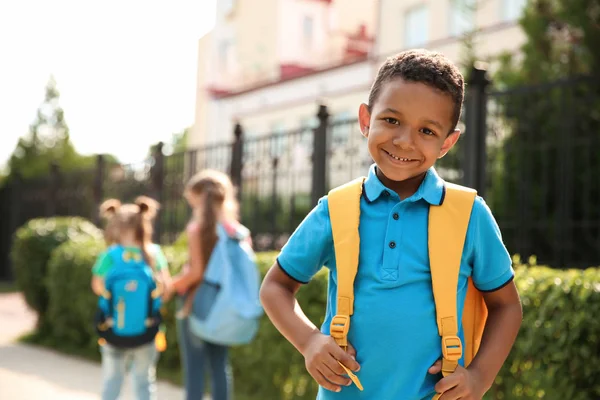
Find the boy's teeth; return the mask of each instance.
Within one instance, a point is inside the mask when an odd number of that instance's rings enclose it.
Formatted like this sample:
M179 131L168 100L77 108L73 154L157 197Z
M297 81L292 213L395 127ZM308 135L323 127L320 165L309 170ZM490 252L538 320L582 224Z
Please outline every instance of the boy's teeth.
M397 160L402 161L410 161L410 159L405 158L401 158L394 155L390 153L388 153L391 157Z

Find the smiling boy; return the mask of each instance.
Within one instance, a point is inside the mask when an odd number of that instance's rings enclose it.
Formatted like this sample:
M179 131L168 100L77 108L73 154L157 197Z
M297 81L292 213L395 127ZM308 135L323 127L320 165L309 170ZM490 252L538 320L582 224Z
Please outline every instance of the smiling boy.
M463 77L455 66L442 55L424 50L412 50L391 57L381 66L370 93L368 103L359 106L359 124L374 162L365 181L360 206L360 235L359 266L354 285L354 312L347 339L353 346L345 353L329 335L331 320L335 314L337 286L336 264L327 196L323 197L293 234L265 278L261 290L261 299L268 316L277 328L305 357L307 370L320 385L318 399L390 399L409 400L430 399L437 393L443 393L441 400L480 399L491 386L514 342L522 319L520 300L513 280L514 272L497 224L489 208L481 197L476 198L471 214L461 261L457 294L458 316L462 311L469 277L483 294L489 313L479 352L467 369L462 361L455 372L442 379L438 359L442 353L437 325L428 252L428 225L429 207L442 204L444 197L444 181L435 173L434 164L454 146L461 133L456 128L461 113L464 91ZM295 297L301 285L309 282L323 265L330 271L327 309L321 331L306 318ZM338 361L357 373L365 388L361 391L348 379Z

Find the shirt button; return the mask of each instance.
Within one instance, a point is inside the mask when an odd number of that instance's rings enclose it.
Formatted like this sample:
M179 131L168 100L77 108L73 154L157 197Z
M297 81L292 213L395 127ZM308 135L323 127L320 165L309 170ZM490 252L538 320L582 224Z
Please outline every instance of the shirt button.
M383 193L383 195L387 197L388 196L390 195L389 191L385 190Z
M399 214L398 213L394 213L393 215L393 219L396 220L400 219L399 218Z
M389 246L392 250L393 249L396 247L396 243L393 241L392 240L389 244Z

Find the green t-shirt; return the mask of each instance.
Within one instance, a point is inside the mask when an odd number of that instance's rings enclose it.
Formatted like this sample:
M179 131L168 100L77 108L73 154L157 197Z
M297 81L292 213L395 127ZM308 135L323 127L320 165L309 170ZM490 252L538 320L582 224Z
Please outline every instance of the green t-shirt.
M110 270L113 266L113 260L108 255L108 250L99 255L92 269L92 274L97 277L103 278ZM161 270L167 267L167 261L165 256L158 244L152 244L149 249L155 261L156 270L160 271ZM134 247L125 247L125 250L130 251L136 252L141 254L141 249Z

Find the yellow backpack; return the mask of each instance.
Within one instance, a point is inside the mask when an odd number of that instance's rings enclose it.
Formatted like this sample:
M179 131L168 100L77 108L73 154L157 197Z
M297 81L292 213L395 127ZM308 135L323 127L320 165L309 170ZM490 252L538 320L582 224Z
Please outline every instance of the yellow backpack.
M459 360L463 355L467 367L478 351L487 315L487 309L480 291L476 289L471 279L469 279L462 320L465 344L458 338L457 295L460 264L470 216L476 194L475 190L445 182L445 196L442 205L438 206L431 205L429 211L428 242L432 285L436 309L437 324L442 343L442 376L450 375L456 368ZM337 312L331 323L330 334L343 349L347 349L347 337L353 312L354 294L354 281L358 268L360 240L358 231L360 216L360 199L365 178L360 178L331 190L328 195L329 213L331 222L336 260L338 285L337 300ZM355 384L362 390L359 379L342 365Z

